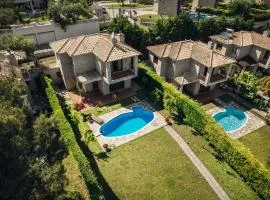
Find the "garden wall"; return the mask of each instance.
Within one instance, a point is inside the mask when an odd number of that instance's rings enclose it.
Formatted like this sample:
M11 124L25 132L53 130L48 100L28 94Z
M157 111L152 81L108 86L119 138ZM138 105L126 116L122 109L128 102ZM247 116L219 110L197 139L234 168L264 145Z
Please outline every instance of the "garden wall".
M198 103L187 96L181 93L172 85L168 83L162 78L153 72L150 68L143 64L140 64L138 81L144 88L149 90L149 93L157 89L161 91L162 95L162 100L165 109L179 117L182 117L187 124L192 127L205 138L218 154L219 158L227 162L242 178L262 199L270 199L270 172L258 161L255 158L249 151L249 150L237 141L232 139L226 135L224 131L205 111Z

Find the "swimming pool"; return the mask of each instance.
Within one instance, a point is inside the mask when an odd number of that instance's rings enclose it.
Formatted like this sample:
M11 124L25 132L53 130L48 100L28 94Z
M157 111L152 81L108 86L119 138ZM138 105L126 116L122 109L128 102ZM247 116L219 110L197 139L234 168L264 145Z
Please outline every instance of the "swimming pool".
M231 106L227 106L226 108L225 106L225 111L222 111L214 114L213 117L217 122L219 124L223 127L226 132L233 132L240 129L246 125L248 119L246 114L242 111Z
M104 124L100 127L100 132L103 136L108 137L118 137L128 135L136 132L142 129L154 119L154 113L151 111L146 109L142 106L135 106L132 108L132 112L129 112L121 114L115 117Z

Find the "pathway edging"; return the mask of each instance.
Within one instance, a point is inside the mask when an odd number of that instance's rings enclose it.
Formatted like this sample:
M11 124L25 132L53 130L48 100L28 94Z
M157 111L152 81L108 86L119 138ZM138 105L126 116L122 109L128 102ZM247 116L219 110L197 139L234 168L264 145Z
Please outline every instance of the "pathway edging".
M170 135L178 144L179 146L183 151L189 158L196 167L201 174L209 184L214 191L221 200L230 200L229 196L226 193L220 185L213 176L204 165L201 161L195 154L192 150L184 140L172 127L167 125L167 126L164 127L165 129Z

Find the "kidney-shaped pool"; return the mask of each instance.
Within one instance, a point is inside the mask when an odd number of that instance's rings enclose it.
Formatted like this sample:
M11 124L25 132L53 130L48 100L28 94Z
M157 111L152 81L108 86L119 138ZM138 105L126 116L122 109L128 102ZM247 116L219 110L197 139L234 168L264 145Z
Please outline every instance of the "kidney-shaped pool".
M223 127L226 132L233 132L240 129L245 126L245 125L248 120L247 115L242 111L231 106L227 106L226 108L225 106L225 111L218 112L213 115L213 117L217 122L219 124Z
M136 132L142 129L154 119L154 113L151 111L146 109L142 106L135 106L132 108L132 112L129 112L121 114L115 117L104 124L100 127L100 132L103 136L108 137L118 137L128 135Z

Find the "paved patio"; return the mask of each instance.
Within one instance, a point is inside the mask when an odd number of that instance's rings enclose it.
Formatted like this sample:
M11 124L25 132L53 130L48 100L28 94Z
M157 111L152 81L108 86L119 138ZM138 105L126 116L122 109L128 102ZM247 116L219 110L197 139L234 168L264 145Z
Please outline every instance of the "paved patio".
M99 118L103 119L105 123L111 119L123 113L132 111L132 107L136 105L143 105L145 108L153 111L155 116L152 122L144 127L143 129L137 132L125 136L117 137L105 137L101 135L99 130L101 126L95 122L94 121L91 125L89 122L89 125L91 129L96 137L100 145L103 147L104 144L107 144L111 146L116 147L135 139L140 137L155 130L164 126L168 124L166 122L165 120L161 114L153 109L150 104L144 101L140 101L142 102L135 103L130 105L129 106L118 109L106 114L99 116Z
M248 120L245 126L244 126L240 129L234 132L228 132L227 134L233 138L235 139L239 139L239 138L244 136L266 125L266 123L261 119L252 113L248 110L244 108L235 102L233 101L231 101L227 103L224 102L218 98L214 98L214 102L215 100L217 102L219 106L216 107L207 111L210 115L212 115L216 113L224 110L224 106L225 107L230 105L238 109L244 111L248 118Z

